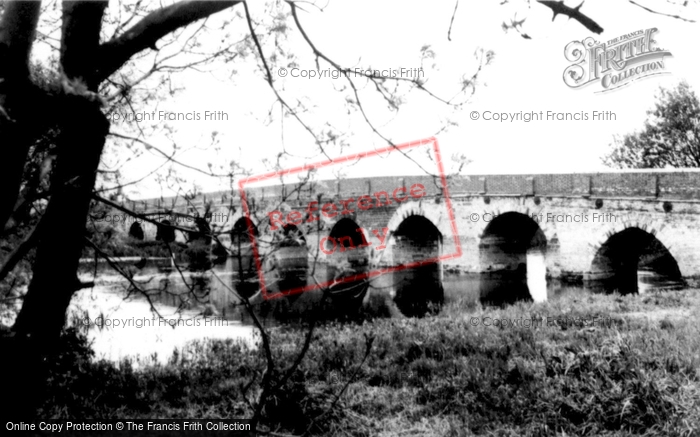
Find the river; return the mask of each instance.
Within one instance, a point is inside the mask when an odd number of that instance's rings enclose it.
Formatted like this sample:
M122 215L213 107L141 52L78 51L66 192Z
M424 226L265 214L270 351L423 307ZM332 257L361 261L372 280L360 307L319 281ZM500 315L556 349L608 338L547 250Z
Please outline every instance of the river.
M82 281L95 279L95 287L78 292L72 302L69 313L76 323L90 324L88 334L97 358L117 362L128 357L133 359L136 366L158 363L165 364L176 348L181 349L195 339L233 339L254 348L258 343L257 333L232 291L235 277L230 259L223 265L215 266L210 274L182 273L162 265L148 265L137 271L134 280L142 284L145 289L154 290L167 287L169 293L157 293L152 295L158 315L154 314L148 301L137 293L126 299L126 284L124 279L103 266L97 269L97 278L86 268L81 276ZM530 288L538 301L558 299L562 295L573 293L587 293L592 290L579 284L566 284L553 280L535 279L524 276L506 278L498 276L443 274L442 285L446 304L458 300L477 303L485 288L491 293L502 292L512 296L526 295ZM369 289L370 295L391 295L393 276L386 275L373 280ZM292 301L301 308L318 300L318 293L310 292ZM653 280L640 273L639 291L644 292L650 288L668 284L653 284ZM321 267L314 272L319 281L325 280L326 272ZM274 315L265 319L266 324L275 323ZM184 286L183 277L193 288ZM425 284L414 277L413 283ZM252 299L260 303L261 298Z

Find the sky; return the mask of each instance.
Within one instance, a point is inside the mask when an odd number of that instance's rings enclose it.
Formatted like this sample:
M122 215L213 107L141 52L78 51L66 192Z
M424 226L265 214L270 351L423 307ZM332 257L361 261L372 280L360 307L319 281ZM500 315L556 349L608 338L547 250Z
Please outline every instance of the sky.
M426 2L411 1L327 0L322 11L308 6L298 16L316 47L342 65L399 69L420 67L420 48L428 45L435 55L426 71L427 87L444 97L454 95L463 75L470 76L477 65L474 55L480 49L494 52L493 62L481 70L473 96L456 112L416 91L408 96L397 113L386 112L384 104L366 86L362 92L368 117L397 144L430 137L452 120L456 125L436 136L444 158L461 154L471 162L462 169L463 174L591 172L607 170L600 159L608 152L614 135L624 134L640 128L660 86L671 87L686 79L697 92L700 88L695 41L700 37L698 24L651 13L625 0L586 1L580 9L605 29L601 35L593 34L576 21L560 16L553 21L551 11L541 4L521 2L460 2L454 17L450 40L446 37L455 5L454 1ZM253 175L271 170L270 164L283 149L291 153L280 163L284 168L324 159L309 136L291 117L281 119L270 88L249 59L246 65L221 65L205 73L187 72L173 77L185 89L151 109L181 112L225 111L229 120L200 120L172 123L173 137L184 150L176 158L200 169L233 161L247 168ZM573 90L563 80L564 69L571 64L564 56L565 45L592 36L599 41L606 41L641 29L656 28L655 45L673 53L664 59L666 74L646 78L619 89L604 93L599 83ZM345 150L328 149L331 158L386 146L385 141L370 132L358 115L346 116L341 93L335 92L347 83L341 78L308 79L279 76L280 63L272 63L273 79L285 98L300 99L313 109L302 115L314 127L328 120L348 136ZM420 174L417 163L426 158L416 155L414 159L368 160L343 170L342 177ZM588 120L573 121L539 120L529 122L484 120L494 113L534 112L588 114ZM296 28L292 28L286 45L297 55L297 68L315 70L314 60ZM162 163L164 158L151 150L125 168L127 178L140 178ZM230 188L229 180L209 177L181 168L178 173L205 192ZM151 177L125 193L133 198L167 195ZM505 32L500 25L513 19L527 18L520 30L532 39L526 39L513 30ZM259 1L250 4L254 19L265 19L266 11ZM662 12L677 13L669 4L639 0L639 5L655 4ZM147 140L166 149L172 140L156 135ZM591 120L593 111L609 112L608 120ZM207 146L213 130L219 138L218 150ZM684 16L694 19L699 16L697 8L685 11ZM447 171L455 171L459 164L447 162ZM578 2L564 2L575 7Z

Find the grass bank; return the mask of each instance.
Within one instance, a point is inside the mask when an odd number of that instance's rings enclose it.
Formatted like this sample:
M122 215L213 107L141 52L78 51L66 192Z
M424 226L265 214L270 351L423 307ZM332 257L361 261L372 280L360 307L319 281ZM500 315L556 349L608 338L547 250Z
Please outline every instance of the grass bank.
M285 387L265 405L264 425L276 431L293 434L366 436L441 435L698 435L700 429L700 328L695 317L700 313L700 299L697 289L622 297L614 295L572 294L544 304L523 303L500 309L482 307L471 300L451 303L437 316L420 319L386 318L347 324L327 323L317 328L307 357ZM91 362L89 350L72 336L66 336L66 351L55 362L48 399L41 413L42 417L73 418L181 417L198 418L243 417L252 413L248 400L257 394L264 364L264 353L229 342L201 341L177 353L168 365L156 365L137 371L128 363ZM279 373L290 365L305 336L302 329L282 326L269 329ZM371 354L362 363L368 339L372 339ZM345 394L336 402L337 393L346 386Z

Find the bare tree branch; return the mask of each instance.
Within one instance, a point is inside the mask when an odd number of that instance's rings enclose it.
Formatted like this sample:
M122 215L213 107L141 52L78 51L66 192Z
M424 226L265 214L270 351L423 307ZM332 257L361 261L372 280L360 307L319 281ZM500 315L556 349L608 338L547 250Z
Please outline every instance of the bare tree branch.
M231 176L231 173L225 174L219 174L211 172L208 172L177 160L174 157L175 151L173 154L169 155L157 147L145 141L140 138L114 132L110 132L110 135L119 138L133 141L139 143L143 145L149 150L154 150L160 154L168 160L176 164L189 169L208 176L215 177L227 177Z
M311 134L320 150L328 159L332 161L330 157L326 152L323 146L314 132L301 118L295 110L291 108L275 87L273 83L272 75L265 57L260 43L255 32L247 4L244 1L244 8L247 21L251 36L258 51L261 61L265 70L266 80L277 98L284 108L286 108L305 130Z
M238 4L241 0L229 1L207 1L185 0L152 12L142 19L119 36L101 45L95 73L96 79L101 82L117 70L134 55L149 48L156 49L156 43L164 36L182 27Z
M605 30L592 19L581 12L580 9L583 3L574 8L565 5L563 1L546 1L538 0L539 3L549 8L553 11L553 16L552 21L559 14L572 18L592 32L599 34Z
M273 357L269 335L261 323L249 301L246 297L242 296L237 293L214 272L213 273L214 277L227 289L235 295L239 297L243 303L254 324L260 333L266 361L266 368L261 382L262 390L255 406L254 414L251 420L252 429L256 429L263 408L271 390L271 383L274 373L275 362Z
M354 82L350 76L350 70L342 67L318 50L305 31L300 22L296 10L297 7L294 2L287 0L287 2L290 6L294 20L304 39L310 47L316 56L322 58L336 69L345 73L344 75L352 89L359 109L365 121L370 127L374 133L392 147L396 147L396 144L380 132L369 119L361 102L357 88ZM418 162L403 151L404 150L396 150L415 164L428 175L436 176L427 170ZM443 102L449 104L449 103L437 97L421 86L420 82L405 78L396 78L396 80L401 79L415 84L421 89L425 91L430 95ZM371 80L384 79L371 74L362 74Z
M156 308L154 303L149 293L142 289L133 279L130 275L126 272L116 263L89 238L85 237L85 242L92 247L96 254L105 259L108 264L130 283L132 289L140 292L140 294L144 296L149 303L151 311L160 318L162 318L162 316Z
M0 23L0 79L7 75L28 77L29 67L29 54L34 40L41 7L41 3L36 1L9 1L5 6Z
M643 9L651 13L665 16L669 17L692 23L695 23L696 21L677 15L661 12L652 9L648 7L642 5L638 3L633 0L628 0L629 2L630 3Z
M88 82L95 76L88 70L99 46L100 35L103 15L108 2L102 1L63 1L63 14L61 38L60 61L64 74L69 78L87 80L88 89L96 91L98 83Z
M452 41L451 38L451 34L454 21L457 11L459 3L459 0L455 0L455 5L450 21L447 37L448 41Z
M24 165L32 139L23 123L30 110L28 102L38 98L32 90L29 71L29 56L34 39L41 8L40 2L11 1L6 3L0 19L0 136L3 142L2 147L3 157L0 162L0 232L2 232L13 211L19 193ZM45 103L33 101L33 105Z

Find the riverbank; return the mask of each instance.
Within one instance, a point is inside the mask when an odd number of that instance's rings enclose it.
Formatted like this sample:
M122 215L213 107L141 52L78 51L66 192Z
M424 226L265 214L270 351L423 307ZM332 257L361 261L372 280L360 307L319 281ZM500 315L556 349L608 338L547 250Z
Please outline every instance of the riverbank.
M215 312L209 312L210 306L196 305L181 309L158 302L150 303L138 293L126 299L122 288L118 285L107 286L103 285L94 289L85 289L76 293L69 309L70 319L69 323L85 333L97 360L103 359L115 363L128 359L134 367L142 367L156 364L165 365L171 360L174 350L181 350L190 343L205 338L216 340L228 340L239 341L251 347L257 347L258 337L253 327L245 325L237 321L223 318Z
M419 319L395 318L344 324L331 323L318 327L306 358L285 387L265 406L264 425L282 432L299 435L309 429L316 435L557 435L694 435L700 422L700 329L694 317L700 313L700 296L698 288L627 296L573 293L543 304L522 303L503 308L484 308L472 301L451 303L438 316ZM127 361L119 365L86 360L78 347L69 361L80 366L70 379L58 376L52 379L52 393L71 393L71 397L57 396L43 408L42 416L93 418L120 417L192 417L197 418L246 417L252 412L241 392L245 386L248 400L255 398L264 366L264 352L232 341L202 341L191 344L166 364L155 364L136 371ZM269 329L278 372L291 364L305 334L301 329L281 326ZM368 340L372 342L371 352L363 363ZM334 404L335 396L347 385L344 395Z

